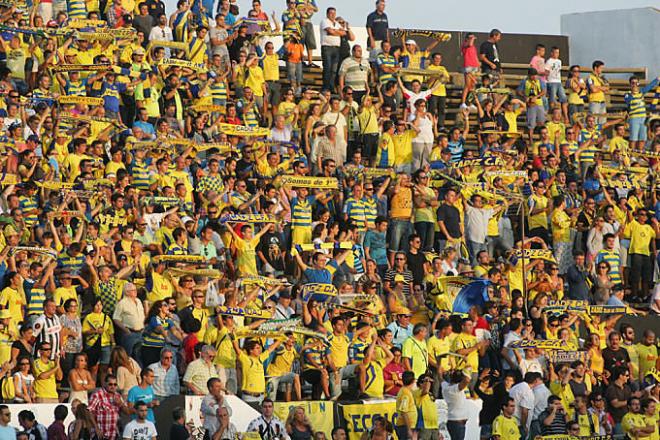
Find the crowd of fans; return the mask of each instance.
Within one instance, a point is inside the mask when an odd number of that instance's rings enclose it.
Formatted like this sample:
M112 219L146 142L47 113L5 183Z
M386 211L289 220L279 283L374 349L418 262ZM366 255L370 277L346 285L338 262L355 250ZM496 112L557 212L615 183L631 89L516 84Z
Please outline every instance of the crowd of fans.
M655 179L660 157L660 125L649 110L658 82L631 77L624 94L625 114L614 113L608 104L613 87L602 74L604 63L596 60L587 75L572 65L565 77L558 48L533 47L528 73L516 88L508 86L498 45L503 33L494 29L483 43L470 33L461 44L463 72L450 74L443 65L441 35L424 48L403 31L389 29L385 0L378 0L366 21L368 45L357 45L351 25L331 7L321 12L314 0L288 0L282 16L267 14L259 0L246 13L230 0L180 0L170 16L161 0L37 0L0 3L0 118L2 185L0 199L0 391L4 403L72 403L55 409L55 422L46 429L27 405L18 415L22 432L8 426L11 408L0 404L0 439L155 440L154 409L166 398L180 394L202 396L204 439L233 440L238 434L225 395L236 395L262 412L247 428L265 440L326 439L298 405L284 422L273 415L275 401L397 399L394 422L378 416L364 439L437 440L441 435L435 399L443 398L449 410L445 428L452 440L465 439L468 399L482 399L479 421L481 439L511 440L558 434L657 440L660 382L657 340L660 287L655 287L660 211ZM175 408L172 426L157 426L174 440L197 436L182 408ZM319 72L312 53L320 47L323 87L304 80L304 73ZM464 305L462 285L484 287ZM622 317L646 314L642 330ZM332 440L346 439L346 429L335 427ZM461 89L460 103L447 95ZM69 410L76 421L64 426Z

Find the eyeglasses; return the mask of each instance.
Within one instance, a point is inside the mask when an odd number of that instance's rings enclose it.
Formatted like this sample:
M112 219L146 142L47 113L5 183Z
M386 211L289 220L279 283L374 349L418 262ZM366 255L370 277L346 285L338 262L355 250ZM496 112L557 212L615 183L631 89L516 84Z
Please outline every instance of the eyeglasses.
M396 258L395 259L395 260L400 261L404 261L406 260L405 257L398 257Z
M23 366L28 366L31 364L28 362L22 362L18 365Z
M163 356L163 360L169 359L173 359L173 356L169 355L171 356Z
M375 188L369 187L368 188L366 187L363 189L366 191L373 191L374 189Z
M43 347L42 346L41 351L45 352L49 352L52 351L52 348L47 348Z
M110 387L116 387L119 385L115 382L111 382L113 383L107 383L107 386Z

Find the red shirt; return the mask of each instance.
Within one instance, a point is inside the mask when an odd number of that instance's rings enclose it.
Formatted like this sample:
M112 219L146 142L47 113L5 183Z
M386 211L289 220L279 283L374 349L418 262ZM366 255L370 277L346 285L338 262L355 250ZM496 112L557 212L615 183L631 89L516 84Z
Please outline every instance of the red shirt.
M391 380L395 378L401 381L402 375L405 370L402 364L396 364L393 362L389 362L383 370L383 375L385 380ZM396 385L391 388L385 390L385 394L392 396L396 396L401 388L399 385Z
M472 45L473 46L468 46L464 45L461 50L463 57L463 67L479 67L480 65L478 58L477 50L476 46Z

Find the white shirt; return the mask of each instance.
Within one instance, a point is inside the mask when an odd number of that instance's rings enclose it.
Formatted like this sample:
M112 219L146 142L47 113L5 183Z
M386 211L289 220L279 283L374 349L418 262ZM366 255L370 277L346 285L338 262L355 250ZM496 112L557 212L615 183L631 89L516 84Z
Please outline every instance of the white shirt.
M543 383L533 388L534 400L534 404L533 419L537 419L543 411L547 408L547 404L548 398L552 393L551 392L544 383Z
M493 214L493 209L482 208L478 208L468 205L466 207L466 229L465 231L467 239L476 243L485 243L488 230L488 223Z
M341 36L336 36L330 35L327 33L327 29L341 30L342 26L338 22L334 22L327 18L325 18L321 21L320 28L321 42L321 46L339 47L341 43Z
M660 283L657 283L653 291L650 302L650 309L657 314L660 314L660 307L657 303L657 301L660 301Z
M548 83L561 83L561 71L562 63L560 59L549 58L545 64L545 70L548 71L547 80Z
M442 382L442 395L447 404L448 412L447 420L455 420L453 421L467 420L469 416L468 410L466 404L467 398L464 390L459 389L459 384L450 384L447 382Z
M523 349L519 349L507 348L514 342L519 341L522 339L520 335L510 330L504 337L503 346L508 349L507 353L512 362L514 362L514 365L508 365L507 361L503 359L502 361L504 369L513 369L517 368L517 359L514 352L517 349L522 358L523 353Z
M137 420L131 420L125 427L122 435L123 439L138 440L151 440L157 436L157 432L155 427L153 423L147 420L140 422Z
M345 136L344 130L347 126L347 122L345 116L341 113L337 112L327 111L321 118L321 122L327 125L334 125L337 130L337 138L340 139L344 142L346 141Z
M521 417L521 408L528 408L527 427L528 432L531 425L532 417L532 410L534 409L535 399L534 393L529 385L524 381L517 384L512 387L509 392L509 396L514 399L516 406L514 416L520 423Z
M419 93L415 93L411 90L407 90L402 94L406 100L406 104L408 108L410 115L408 120L412 122L415 118L415 112L416 110L414 105L417 100L421 99L428 100L434 90L429 89L429 90L420 91Z
M149 41L173 41L173 34L171 28L166 25L163 29L159 26L154 26L150 32L149 37L148 36Z

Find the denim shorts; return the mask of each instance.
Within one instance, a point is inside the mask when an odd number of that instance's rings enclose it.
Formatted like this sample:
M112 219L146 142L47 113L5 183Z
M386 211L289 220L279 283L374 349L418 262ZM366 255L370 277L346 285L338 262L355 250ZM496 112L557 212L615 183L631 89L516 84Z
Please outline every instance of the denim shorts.
M545 108L541 105L535 105L527 108L527 127L531 129L535 128L537 126L544 124L546 119Z
M647 141L647 128L645 124L645 118L628 118L629 130L629 141Z

